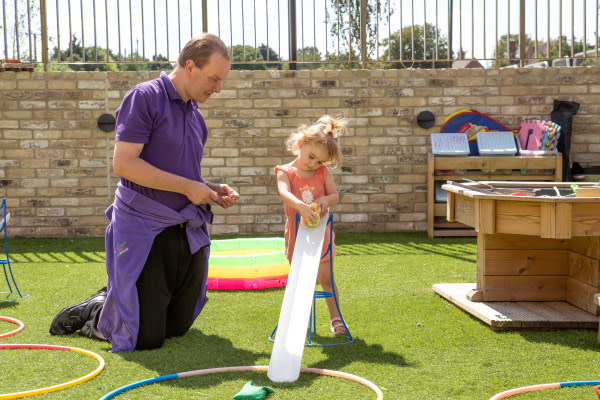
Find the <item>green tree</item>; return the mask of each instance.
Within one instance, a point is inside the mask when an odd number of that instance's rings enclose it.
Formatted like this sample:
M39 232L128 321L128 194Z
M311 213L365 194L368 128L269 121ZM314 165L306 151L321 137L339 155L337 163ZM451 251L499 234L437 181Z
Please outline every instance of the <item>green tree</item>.
M526 50L526 54L525 58L535 62L542 61L547 61L550 66L553 60L563 58L570 58L572 53L575 54L583 52L584 45L582 40L571 42L566 36L562 36L560 39L550 40L549 47L547 42L538 42L538 59L534 59L535 53L535 43L527 34L525 38ZM498 42L497 55L495 50L493 54L494 58L498 58L491 65L496 68L503 67L517 62L508 60L507 43L507 35L502 35ZM518 34L510 34L510 40L515 42L515 57L520 58L520 46ZM587 65L594 64L595 60L590 59L583 61L578 61L578 65ZM594 44L588 44L585 48L590 49L594 48Z
M258 49L264 60L269 61L280 61L280 57L278 53L273 49L271 47L267 47L265 44L261 44ZM282 69L281 63L277 62L278 63L268 63L267 61L266 66L269 69Z
M322 56L320 51L316 47L310 46L305 46L304 48L300 49L297 50L297 60L300 61L318 61L322 60Z
M340 40L339 52L347 57L340 57L340 59L347 58L354 60L358 59L361 51L360 6L362 0L332 0L330 6L327 10L326 22L330 28L331 35L335 38L334 46L337 46L337 40L338 36ZM380 24L389 23L389 17L393 14L394 10L389 9L389 1L377 0L367 0L366 11L367 58L375 54L377 42L377 31Z
M492 56L495 60L491 63L493 68L499 68L518 63L518 61L510 60L510 57L513 56L519 59L520 51L520 42L518 34L510 34L510 40L508 35L502 35L498 41L497 47L493 50ZM526 48L534 45L533 40L527 35L525 35L525 42ZM509 54L510 41L515 43L515 51L514 55Z
M386 38L382 41L382 46L387 49L382 54L382 60L392 60L384 64L385 68L391 68L400 69L409 67L418 68L446 68L450 67L450 62L446 61L433 61L437 59L442 60L448 58L448 44L447 40L433 24L426 23L425 26L421 25L409 26L402 28L401 32L396 32L390 35L390 39ZM412 62L408 66L406 62L392 62L395 60L415 60L414 65Z
M168 60L165 56L161 55L153 56L151 60L144 58L135 52L127 57L121 56L121 62L119 62L118 54L114 54L109 48L108 55L106 48L98 47L85 47L85 59L83 56L83 49L79 40L74 34L66 49L60 50L60 59L58 48L54 47L50 56L50 70L57 70L92 71L116 71L139 70L160 70L169 71L173 69L173 65L167 62ZM52 64L52 62L59 62L62 64Z
M5 32L7 41L7 49L5 49L8 56L18 60L27 61L34 58L35 54L34 46L35 46L34 40L35 36L29 39L29 31L32 35L36 35L40 39L39 12L39 2L32 2L25 0L16 0L14 1L3 1L3 13L5 17L0 23L0 32ZM0 55L3 59L4 54Z
M321 52L316 47L310 46L305 47L297 50L297 60L299 63L298 69L318 69L322 67L322 63L318 62L323 59Z
M152 61L155 61L150 63L146 63L139 65L139 70L165 71L169 72L174 68L173 64L167 62L168 58L160 54L152 56ZM141 56L140 59L144 59ZM143 61L149 61L148 59ZM134 55L135 58L135 52Z
M76 71L117 71L118 67L114 62L116 58L109 49L108 54L105 48L85 47L85 59L83 48L74 33L67 47L68 48L60 51L55 46L50 57L50 62L56 62L67 63L68 69ZM102 64L93 63L96 61ZM65 69L62 66L60 69ZM109 63L104 62L109 61Z
M571 46L571 41L568 40L566 36L562 36L560 42L560 51L559 48L559 41L557 40L550 42L549 52L539 52L538 56L545 59L551 66L552 60L560 58L570 58L571 54L583 53L583 40L575 41ZM592 65L594 64L592 60L584 60L586 61L579 60L577 65ZM586 50L594 49L593 45L588 44Z
M265 61L261 53L253 47L248 45L244 46L240 45L236 45L230 50L232 56L231 69L236 70L266 70L267 68Z

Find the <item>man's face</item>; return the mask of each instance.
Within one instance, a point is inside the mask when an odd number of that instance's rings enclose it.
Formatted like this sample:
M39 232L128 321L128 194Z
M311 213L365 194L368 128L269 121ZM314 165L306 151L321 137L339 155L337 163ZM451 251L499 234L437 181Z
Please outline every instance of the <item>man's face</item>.
M230 68L230 62L218 53L214 53L209 59L209 62L201 69L195 66L194 61L190 61L193 67L191 71L191 78L188 85L188 95L199 103L204 103L214 93L220 93L222 82L227 78Z

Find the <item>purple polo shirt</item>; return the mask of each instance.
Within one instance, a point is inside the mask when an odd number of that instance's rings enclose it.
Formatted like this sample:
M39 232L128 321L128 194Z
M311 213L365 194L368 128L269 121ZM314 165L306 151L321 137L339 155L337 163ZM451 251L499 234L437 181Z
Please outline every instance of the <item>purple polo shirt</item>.
M139 84L128 92L116 113L116 141L145 144L139 157L159 169L194 180L203 182L201 175L201 161L207 137L207 127L195 99L184 102L166 73L162 71L159 78ZM121 178L121 184L174 210L178 211L191 203L187 197L178 193L148 188Z

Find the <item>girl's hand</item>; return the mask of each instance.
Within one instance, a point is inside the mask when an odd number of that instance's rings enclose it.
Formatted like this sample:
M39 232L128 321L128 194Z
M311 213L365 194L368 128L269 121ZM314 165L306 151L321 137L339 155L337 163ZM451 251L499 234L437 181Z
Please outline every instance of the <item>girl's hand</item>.
M327 213L329 208L329 203L325 197L321 197L321 198L315 200L315 201L320 209L320 217L321 217Z
M298 210L301 216L301 221L305 223L305 224L314 225L318 222L318 218L320 218L319 214L316 213L312 206L307 204L303 203L299 208Z

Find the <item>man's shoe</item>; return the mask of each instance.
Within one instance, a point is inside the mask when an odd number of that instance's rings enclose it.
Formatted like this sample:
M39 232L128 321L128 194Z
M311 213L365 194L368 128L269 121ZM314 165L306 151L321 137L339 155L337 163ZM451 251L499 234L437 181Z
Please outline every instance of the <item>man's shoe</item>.
M89 319L84 325L81 329L79 333L82 336L102 341L109 341L97 328L99 318L103 305L97 303L93 308Z
M96 293L79 303L66 307L58 313L51 323L49 331L51 335L63 335L73 333L82 328L84 325L93 315L91 315L93 310L98 310L98 307L103 306L107 295L107 288L105 287Z

